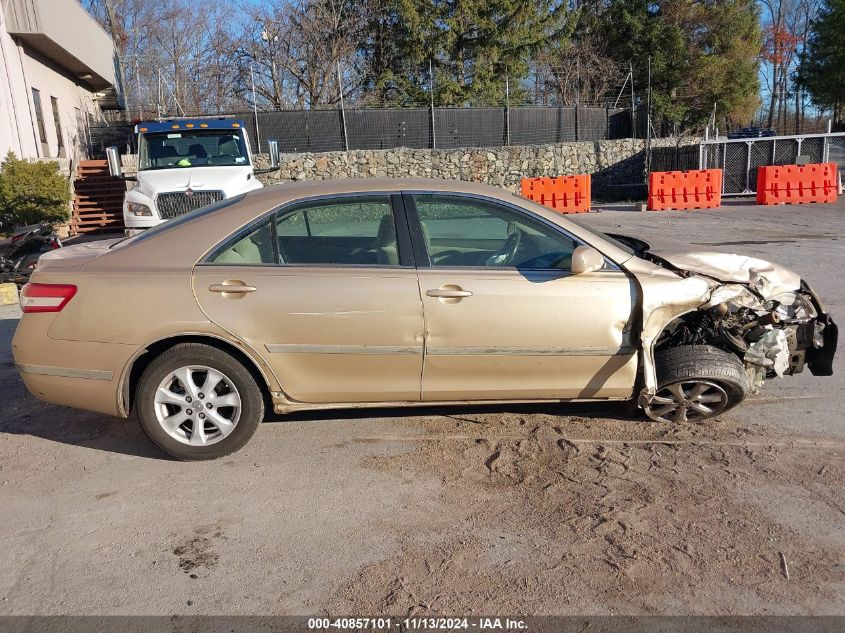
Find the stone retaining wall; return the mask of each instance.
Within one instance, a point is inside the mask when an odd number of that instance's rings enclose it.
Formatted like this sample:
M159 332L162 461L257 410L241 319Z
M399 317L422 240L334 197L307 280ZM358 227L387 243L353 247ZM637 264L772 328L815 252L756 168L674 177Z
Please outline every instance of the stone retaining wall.
M393 177L422 177L456 179L481 182L519 192L522 177L592 174L593 198L615 197L620 186L643 183L645 141L638 139L592 141L549 145L441 150L422 149L358 150L339 152L282 154L280 171L259 175L265 184L303 180L322 180L336 178ZM695 145L698 139L657 139L652 141L654 148ZM259 167L268 165L266 156L259 156L256 162Z

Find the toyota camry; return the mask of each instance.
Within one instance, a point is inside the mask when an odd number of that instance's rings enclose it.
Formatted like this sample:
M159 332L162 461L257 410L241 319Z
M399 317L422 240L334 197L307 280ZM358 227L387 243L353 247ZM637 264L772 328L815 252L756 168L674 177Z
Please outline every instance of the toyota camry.
M504 190L472 183L415 179L365 179L285 184L237 196L196 210L130 238L95 241L44 254L21 296L23 315L12 343L16 365L30 393L48 402L124 417L136 415L149 438L173 457L189 460L213 459L240 449L250 438L268 410L283 413L309 409L503 402L629 401L651 419L666 424L699 423L730 410L767 380L808 369L817 376L830 375L838 330L817 295L797 273L767 261L735 254L701 252L677 245L662 248L641 237L601 234Z

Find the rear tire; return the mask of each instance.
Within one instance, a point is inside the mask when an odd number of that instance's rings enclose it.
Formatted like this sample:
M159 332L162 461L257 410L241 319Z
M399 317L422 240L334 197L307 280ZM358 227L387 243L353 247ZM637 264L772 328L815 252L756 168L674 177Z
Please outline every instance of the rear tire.
M169 349L153 360L143 373L136 392L135 406L142 428L150 439L165 452L178 459L187 461L216 459L237 451L247 443L264 417L264 398L256 380L248 369L226 352L208 345L196 343L181 343Z
M661 350L655 354L658 389L645 411L648 416L657 421L674 423L699 422L719 415L738 405L745 397L748 391L748 379L744 364L736 355L709 345L688 345Z

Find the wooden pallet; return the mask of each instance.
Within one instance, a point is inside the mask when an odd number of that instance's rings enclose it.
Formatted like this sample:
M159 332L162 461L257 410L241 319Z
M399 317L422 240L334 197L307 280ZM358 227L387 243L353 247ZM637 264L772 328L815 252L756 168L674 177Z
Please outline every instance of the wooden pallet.
M122 207L126 189L124 181L109 175L107 160L84 160L78 164L74 182L74 195L70 228L72 234L122 231L124 227Z

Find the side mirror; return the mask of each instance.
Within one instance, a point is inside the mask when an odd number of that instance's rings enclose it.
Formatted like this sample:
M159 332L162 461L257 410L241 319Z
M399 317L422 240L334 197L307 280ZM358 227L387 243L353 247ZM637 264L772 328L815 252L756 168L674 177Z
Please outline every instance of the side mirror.
M112 177L123 178L120 156L117 147L113 146L106 148L106 152L109 172Z
M280 161L278 141L274 139L270 139L268 142L269 151L270 169L279 169L280 165Z
M595 249L591 247L582 245L577 247L573 252L571 259L571 270L574 275L591 272L598 270L604 267L605 261L604 256Z

